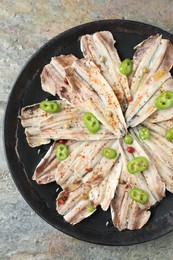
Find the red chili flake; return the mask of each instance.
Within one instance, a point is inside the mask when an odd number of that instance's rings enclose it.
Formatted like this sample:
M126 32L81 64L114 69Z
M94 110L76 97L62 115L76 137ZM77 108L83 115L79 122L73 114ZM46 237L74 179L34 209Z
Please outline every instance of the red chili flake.
M68 141L63 139L62 139L58 141L60 142L58 143L63 144L64 144Z
M64 205L65 202L63 198L59 198L58 200L58 204L63 205Z
M131 96L129 97L128 98L128 102L132 102L133 101L133 97Z
M63 195L64 195L65 198L68 198L69 194L69 191L65 190Z
M67 78L64 78L64 83L69 85Z
M119 179L119 184L126 184L126 181L120 180Z
M90 172L94 169L92 168L86 168L85 170L86 172Z
M81 184L82 181L80 180L76 180L72 183L75 185L77 185Z
M133 153L135 150L135 148L130 146L130 147L127 148L127 150L129 153Z
M62 86L60 89L61 94L62 93L64 93L68 90L66 88Z

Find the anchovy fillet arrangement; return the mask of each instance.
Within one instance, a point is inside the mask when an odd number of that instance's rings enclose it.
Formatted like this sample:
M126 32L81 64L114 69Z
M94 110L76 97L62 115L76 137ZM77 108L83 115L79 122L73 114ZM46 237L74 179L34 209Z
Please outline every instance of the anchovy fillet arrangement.
M26 140L31 147L36 147L47 144L53 139L53 143L35 169L32 179L39 184L46 184L55 181L63 190L59 192L56 202L56 209L72 226L95 213L99 205L106 212L110 207L113 225L120 231L126 229L133 230L142 228L149 220L151 213L149 209L165 198L165 191L173 192L173 79L170 72L173 65L173 46L169 40L163 39L161 35L153 35L136 46L132 62L133 66L130 73L124 73L121 60L114 45L115 41L112 34L106 30L91 35L87 34L80 38L80 47L84 58L80 59L71 54L51 58L50 63L45 66L41 74L41 85L43 90L54 96L58 95L61 100L54 99L53 103L40 103L24 107L21 111L21 124L25 128ZM63 156L63 149L67 149L64 158L58 156ZM52 110L57 107L57 111L50 112L49 104Z

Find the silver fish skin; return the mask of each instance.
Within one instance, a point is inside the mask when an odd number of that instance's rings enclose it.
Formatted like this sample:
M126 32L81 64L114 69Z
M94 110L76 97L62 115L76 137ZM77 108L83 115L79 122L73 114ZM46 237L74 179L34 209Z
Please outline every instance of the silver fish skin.
M67 81L65 78L65 68L69 66L77 59L74 55L70 54L71 55L62 55L55 57L52 58L50 63L44 66L43 70L40 77L41 79L41 86L44 91L49 93L53 95L54 97L56 94L63 100L65 100L71 102L71 98L73 97L73 94Z

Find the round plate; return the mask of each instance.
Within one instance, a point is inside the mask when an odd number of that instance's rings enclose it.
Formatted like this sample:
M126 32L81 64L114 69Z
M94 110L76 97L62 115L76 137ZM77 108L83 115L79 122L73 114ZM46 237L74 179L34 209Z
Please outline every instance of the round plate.
M40 74L45 64L50 62L51 57L63 54L73 54L80 58L82 56L79 45L79 36L86 34L91 34L98 31L107 30L111 32L116 40L116 47L122 60L127 57L132 58L134 52L133 47L144 39L151 35L159 33L164 37L173 41L172 35L158 28L137 22L122 20L103 20L78 26L67 31L55 37L48 42L35 53L24 67L13 86L7 105L4 123L4 144L9 168L15 183L24 198L33 209L47 222L59 230L71 236L86 241L106 245L130 245L147 241L157 238L173 230L173 194L168 193L165 199L158 205L152 209L152 215L148 223L142 229L134 231L125 230L120 232L110 224L106 225L107 220L111 223L110 211L104 212L99 208L92 216L78 224L73 226L64 221L62 216L57 213L55 207L55 203L57 195L57 185L53 183L45 185L37 185L31 178L33 171L45 152L48 146L34 148L30 148L26 141L24 130L21 126L19 116L22 107L39 102L50 95L42 91L40 83ZM41 153L38 152L40 148Z

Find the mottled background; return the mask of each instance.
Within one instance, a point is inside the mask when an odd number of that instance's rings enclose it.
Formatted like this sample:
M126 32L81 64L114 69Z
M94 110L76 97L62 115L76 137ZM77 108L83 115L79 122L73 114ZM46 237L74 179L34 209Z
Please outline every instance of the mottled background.
M68 0L51 0L47 1L43 0L14 0L0 0L0 115L0 129L2 135L3 118L4 108L13 82L21 68L34 52L52 37L69 28L86 22L103 19L127 19L145 22L159 27L173 33L173 0L137 0L109 0L105 1L99 0L92 1ZM112 247L96 245L83 242L77 240L57 231L46 223L30 209L17 190L14 185L6 165L1 136L0 141L0 248L0 260L10 259L15 260L27 260L34 259L38 260L61 259L69 259L78 260L89 259L108 260L115 259L119 260L166 259L173 260L173 232L157 240L138 245L122 247Z

